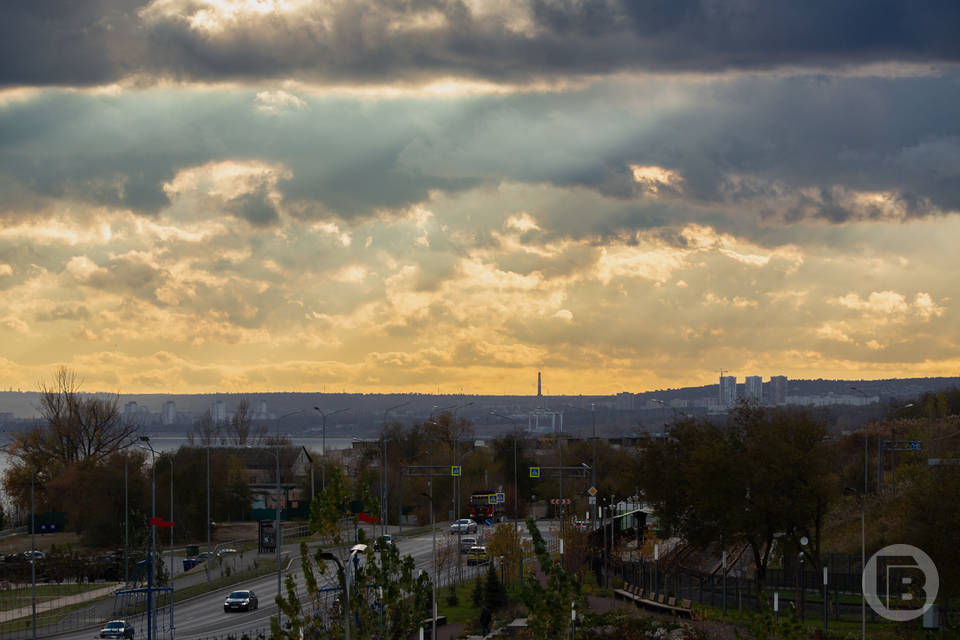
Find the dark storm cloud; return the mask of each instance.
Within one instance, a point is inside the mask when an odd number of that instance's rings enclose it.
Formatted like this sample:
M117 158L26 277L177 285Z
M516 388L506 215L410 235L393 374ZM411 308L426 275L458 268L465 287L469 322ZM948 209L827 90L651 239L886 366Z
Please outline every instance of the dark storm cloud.
M0 85L103 84L134 74L203 80L291 77L349 84L421 80L440 75L516 81L542 76L625 71L709 71L804 66L815 67L897 61L934 63L960 60L960 5L952 0L850 0L846 2L778 0L648 0L530 0L476 14L460 0L355 0L306 6L294 12L264 15L253 12L231 16L223 29L203 31L190 23L204 3L186 0L151 7L139 0L103 0L77 3L27 0L5 4L0 30Z
M252 93L237 92L214 96L202 92L185 95L154 91L118 97L90 96L60 92L50 93L0 109L0 184L10 184L0 207L0 218L22 217L24 208L48 197L131 209L140 214L151 214L171 203L163 187L179 170L221 160L256 158L292 167L294 176L278 185L292 213L309 220L334 215L346 218L370 214L380 209L401 207L427 199L431 189L458 190L476 183L476 178L429 175L401 166L398 158L409 141L419 135L416 111L410 108L399 111L389 103L358 110L356 101L332 101L317 105L308 112L293 112L278 118L255 110ZM227 203L227 211L259 227L277 221L274 205L261 189Z
M224 205L221 211L196 210L190 216L229 213L258 227L276 224L282 211L302 219L366 217L428 201L434 192L457 193L479 185L546 184L572 190L585 189L626 205L604 216L583 217L583 204L552 203L554 217L565 224L550 230L617 235L621 230L703 217L705 205L751 224L760 216L774 220L884 218L892 205L901 216L918 217L960 210L960 124L955 107L960 101L960 73L914 78L757 77L664 83L657 80L599 83L579 92L426 100L309 99L301 109L274 114L257 111L252 91L147 91L112 98L55 91L0 109L0 184L9 185L0 217L44 199L69 199L153 214L172 201L163 186L182 170L220 161L261 162L282 168L274 184L258 186ZM651 187L633 179L632 166L658 167L677 174L679 182ZM882 193L887 200L873 204L861 194ZM674 96L658 102L658 91Z
M267 187L262 185L254 192L231 199L227 204L227 209L236 216L246 220L252 225L259 227L271 226L279 220L279 216L273 203L270 199Z
M78 2L66 2L59 0L6 0L0 8L0 84L9 86L28 85L94 85L112 81L137 71L142 65L145 53L137 11L147 0L85 0Z

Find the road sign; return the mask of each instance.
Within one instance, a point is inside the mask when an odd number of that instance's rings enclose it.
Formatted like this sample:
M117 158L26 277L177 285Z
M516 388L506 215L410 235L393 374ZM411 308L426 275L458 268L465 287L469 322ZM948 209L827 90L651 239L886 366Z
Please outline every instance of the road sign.
M596 504L596 497L594 496L589 496L588 499L588 503L591 504Z
M591 486L588 490L587 493L592 497L597 496L595 495L599 492L598 491L595 487Z
M501 504L505 503L505 493L500 492L496 494L497 498L497 504Z
M540 467L529 467L529 477L532 478L539 478L540 476Z
M558 505L569 505L571 502L569 498L555 498L550 500L551 504Z
M488 494L487 498L488 500L488 504L497 504L498 500L497 499L497 494Z
M493 525L493 520L489 518L487 518L484 522L485 525L489 527Z
M884 449L891 451L918 451L922 450L922 441L884 441Z
M928 458L928 466L936 466L949 465L960 466L960 459L956 458Z
M461 475L461 466L453 465L455 466L451 466L451 476L456 477L460 477Z

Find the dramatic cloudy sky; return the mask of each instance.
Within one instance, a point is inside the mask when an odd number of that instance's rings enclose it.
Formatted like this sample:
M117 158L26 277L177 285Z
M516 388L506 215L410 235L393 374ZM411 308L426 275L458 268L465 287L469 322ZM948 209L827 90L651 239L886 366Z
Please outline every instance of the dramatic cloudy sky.
M211 0L11 0L0 9L0 387L34 388L62 364L79 372L89 388L124 392L313 391L533 393L538 369L549 393L609 393L712 383L722 368L739 377L872 378L960 374L960 3L951 0Z

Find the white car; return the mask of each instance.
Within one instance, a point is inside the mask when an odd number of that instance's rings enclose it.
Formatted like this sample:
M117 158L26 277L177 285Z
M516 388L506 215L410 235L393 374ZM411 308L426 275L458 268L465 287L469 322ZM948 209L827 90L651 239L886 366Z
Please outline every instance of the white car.
M466 533L477 533L477 524L473 521L469 519L459 519L451 524L450 529L451 534Z
M374 544L375 549L387 548L395 546L395 545L390 534L384 534L377 538Z

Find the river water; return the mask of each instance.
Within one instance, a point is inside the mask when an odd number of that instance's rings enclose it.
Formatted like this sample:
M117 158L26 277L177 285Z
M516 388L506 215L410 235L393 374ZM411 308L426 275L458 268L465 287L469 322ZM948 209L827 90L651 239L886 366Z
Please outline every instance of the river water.
M187 444L187 438L181 434L159 434L150 436L150 441L155 450L165 452L177 450L180 446ZM323 447L323 440L321 436L289 436L294 446L303 446L312 452L319 454ZM326 437L325 446L328 451L351 448L354 438L332 437ZM5 451L0 450L0 475L5 471L8 465L8 457ZM0 442L0 446L7 444L6 440Z

